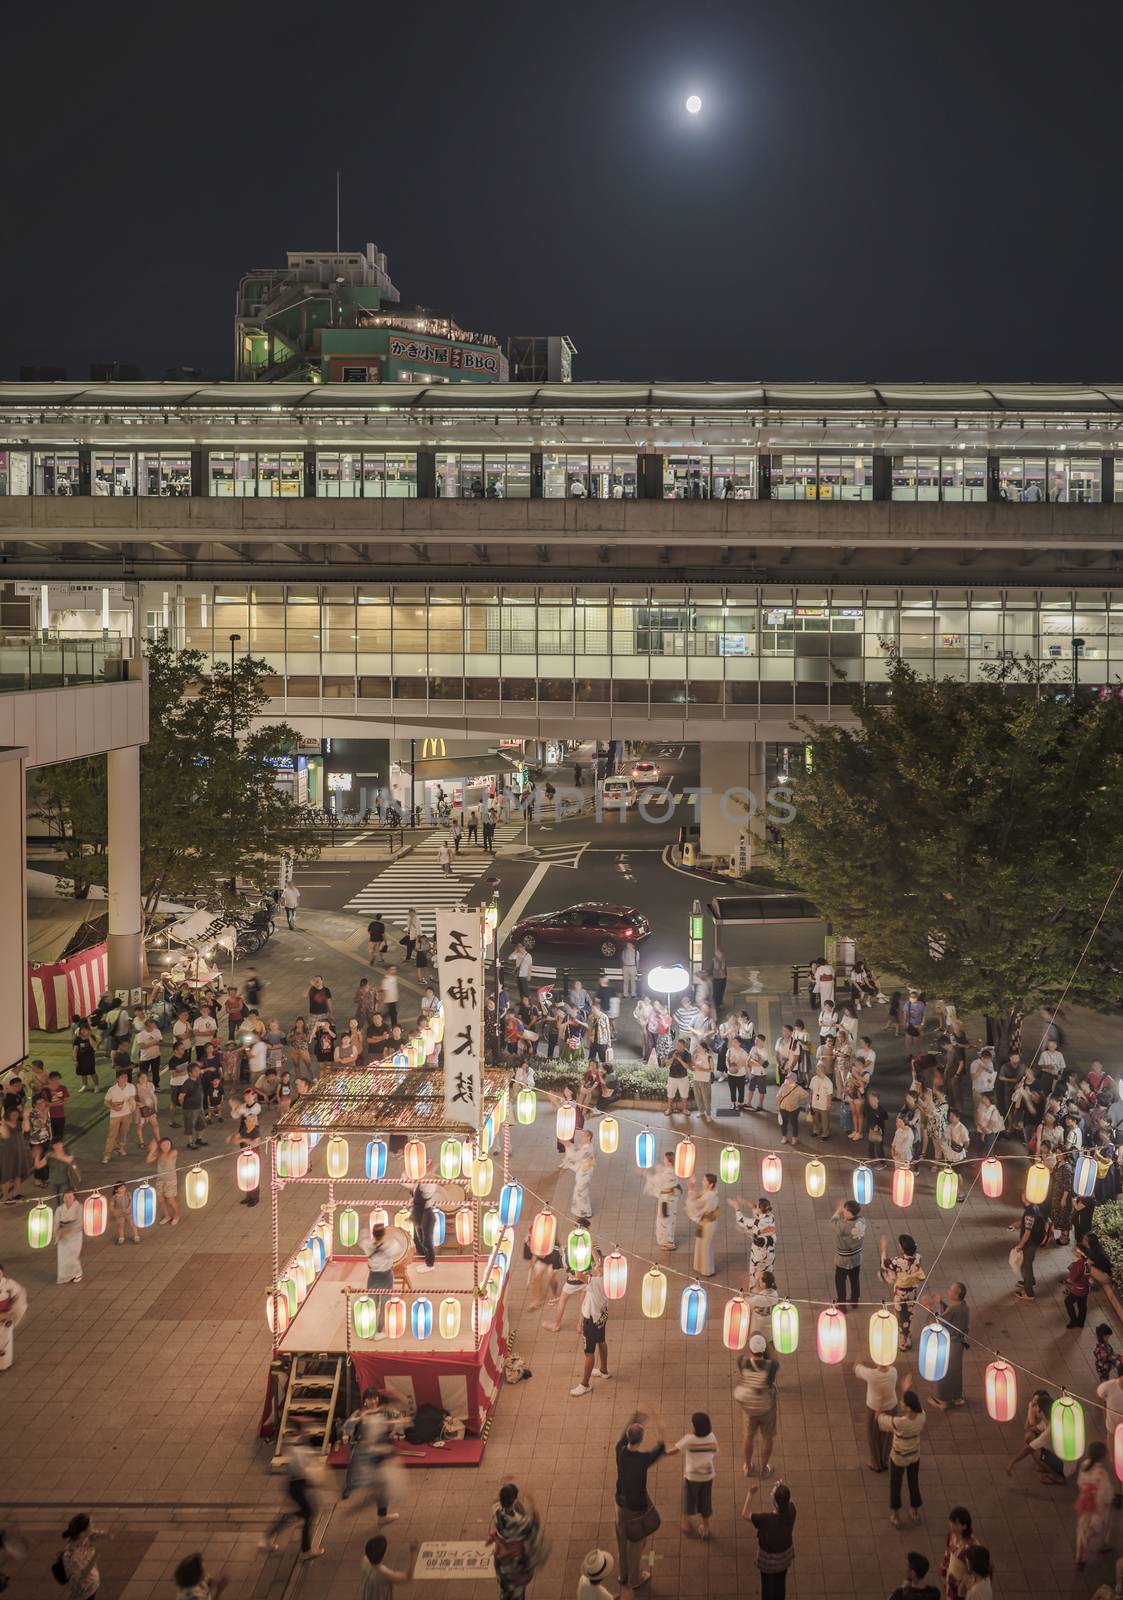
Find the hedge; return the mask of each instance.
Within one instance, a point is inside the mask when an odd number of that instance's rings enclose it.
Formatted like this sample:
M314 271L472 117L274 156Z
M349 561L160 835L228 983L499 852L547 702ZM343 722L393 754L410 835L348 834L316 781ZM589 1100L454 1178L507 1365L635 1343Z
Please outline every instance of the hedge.
M646 1066L638 1062L614 1063L613 1068L620 1091L621 1098L631 1100L651 1099L661 1103L666 1100L666 1070ZM588 1064L583 1058L571 1063L554 1060L547 1061L531 1058L531 1064L535 1077L536 1086L545 1090L559 1090L566 1084L570 1084L576 1093Z
M1095 1209L1092 1231L1100 1241L1111 1263L1112 1280L1117 1289L1123 1290L1123 1198L1098 1204Z

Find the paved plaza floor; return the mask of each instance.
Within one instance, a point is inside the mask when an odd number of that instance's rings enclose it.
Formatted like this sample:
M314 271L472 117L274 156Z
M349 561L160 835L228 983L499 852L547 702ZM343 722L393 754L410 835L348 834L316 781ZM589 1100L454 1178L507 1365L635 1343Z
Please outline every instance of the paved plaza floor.
M212 1165L211 1201L203 1211L185 1211L180 1227L147 1229L139 1246L87 1239L81 1285L55 1286L55 1252L28 1249L24 1207L0 1212L0 1259L29 1292L30 1313L17 1331L15 1366L0 1376L4 1448L0 1455L0 1515L25 1527L32 1553L7 1592L11 1600L39 1600L54 1590L47 1568L71 1511L88 1508L106 1530L100 1600L170 1600L174 1560L195 1548L231 1577L232 1600L321 1600L358 1594L361 1546L375 1529L374 1509L358 1497L342 1504L337 1481L320 1494L324 1559L294 1567L296 1533L284 1535L280 1553L265 1557L256 1545L282 1494L258 1431L270 1351L262 1304L269 1273L269 1206L239 1207L232 1162ZM966 1356L967 1407L948 1414L931 1409L922 1447L923 1523L897 1532L888 1525L888 1479L865 1468L863 1387L850 1368L867 1355L866 1310L850 1317L850 1352L845 1366L823 1367L815 1354L812 1307L804 1306L800 1350L782 1361L775 1468L791 1486L798 1512L790 1595L882 1600L902 1578L906 1550L921 1549L938 1565L950 1505L967 1504L997 1566L996 1595L1088 1596L1110 1572L1108 1556L1075 1573L1073 1490L1045 1488L1028 1462L1007 1478L1032 1380L1021 1375L1019 1420L1000 1427L986 1416L981 1379L992 1346L1033 1370L1051 1387L1094 1396L1093 1324L1112 1312L1095 1293L1085 1332L1068 1332L1057 1286L1070 1254L1057 1248L1039 1263L1038 1301L1016 1302L1007 1260L1017 1183L997 1202L976 1194L953 1214L936 1208L930 1168L909 1211L893 1208L882 1177L870 1213L863 1297L880 1301L875 1242L883 1232L913 1232L941 1293L954 1277L967 1282L977 1343ZM527 1309L526 1267L516 1263L509 1300L514 1343L534 1377L501 1393L481 1469L409 1471L401 1521L390 1527L390 1563L403 1566L411 1538L484 1538L497 1485L511 1478L531 1492L543 1515L553 1554L530 1588L532 1600L573 1596L582 1555L596 1544L614 1550L612 1445L636 1409L661 1411L670 1443L687 1430L692 1410L708 1410L720 1443L712 1541L706 1546L679 1534L680 1460L661 1462L651 1480L664 1525L654 1540L654 1595L723 1597L759 1593L753 1529L738 1516L744 1491L732 1358L720 1338L724 1290L742 1285L745 1241L723 1205L706 1332L688 1340L678 1328L676 1277L664 1319L642 1316L638 1283L654 1250L654 1202L645 1196L632 1152L635 1124L623 1119L620 1151L596 1158L594 1236L633 1255L626 1299L610 1307L610 1380L582 1399L569 1396L581 1370L573 1303L557 1335ZM778 1286L793 1298L829 1299L832 1281L831 1207L849 1191L849 1167L831 1165L828 1196L814 1202L803 1192L803 1153L784 1153L784 1185L774 1200L779 1229ZM290 1018L310 974L322 970L338 996L349 995L366 962L341 925L322 923L289 936L281 929L260 965L271 984L266 1012ZM568 1211L572 1179L558 1170L551 1109L543 1102L534 1127L512 1129L513 1169L527 1189L524 1223L544 1198ZM770 1147L778 1132L772 1114L716 1119L713 1145L699 1145L699 1169L713 1169L726 1138ZM86 1183L142 1170L135 1147L109 1170L99 1165L105 1125L99 1122L76 1145ZM494 1596L494 1582L417 1584L429 1598ZM673 1271L689 1275L689 1223L681 1216ZM741 1195L756 1198L759 1157L746 1150ZM890 1072L904 1051L884 1032L877 1040ZM660 1112L648 1118L664 1149L673 1142ZM827 1150L841 1157L856 1149L837 1131ZM78 1095L71 1107L92 1116L101 1105ZM1089 1408L1089 1437L1102 1436L1102 1416ZM222 1134L212 1129L207 1156L219 1153Z

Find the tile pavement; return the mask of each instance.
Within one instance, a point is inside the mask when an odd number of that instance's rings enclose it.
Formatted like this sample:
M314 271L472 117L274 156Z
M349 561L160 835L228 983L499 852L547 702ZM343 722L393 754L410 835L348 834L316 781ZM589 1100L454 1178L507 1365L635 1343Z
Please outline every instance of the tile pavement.
M101 1600L170 1600L174 1560L194 1547L231 1575L232 1600L320 1600L357 1593L361 1546L375 1526L362 1500L339 1502L336 1482L321 1493L326 1558L293 1571L294 1537L277 1557L263 1558L255 1545L280 1496L257 1432L269 1352L260 1296L268 1275L268 1207L239 1208L230 1164L212 1169L211 1203L173 1230L152 1228L137 1248L87 1240L81 1286L55 1286L53 1252L27 1249L22 1212L0 1214L0 1257L31 1294L31 1312L17 1333L17 1364L0 1378L6 1449L0 1453L0 1516L18 1516L34 1535L33 1556L8 1592L14 1600L51 1592L42 1560L73 1507L89 1506L108 1529ZM573 1313L555 1336L526 1308L525 1270L516 1267L511 1298L515 1342L534 1378L502 1393L481 1470L409 1472L402 1520L391 1528L391 1560L403 1565L410 1538L483 1538L496 1486L509 1477L528 1488L543 1511L553 1555L530 1589L534 1600L573 1595L583 1553L597 1543L613 1549L611 1446L635 1408L661 1410L672 1443L696 1408L710 1411L720 1443L713 1542L704 1547L678 1531L679 1462L671 1457L652 1476L665 1524L655 1540L654 1594L732 1596L758 1593L753 1530L738 1516L742 1494L730 1356L721 1343L722 1294L714 1290L705 1335L688 1341L677 1328L675 1278L666 1318L652 1323L638 1309L640 1260L632 1260L628 1298L612 1308L609 1333L613 1379L582 1400L569 1397L581 1365ZM999 1595L1087 1596L1109 1573L1105 1557L1077 1576L1073 1568L1073 1492L1042 1487L1027 1462L1008 1480L1004 1465L1021 1445L1021 1422L1000 1428L987 1417L980 1392L985 1351L967 1355L967 1408L948 1415L931 1410L923 1448L924 1522L897 1534L887 1523L887 1481L863 1467L863 1388L849 1368L865 1351L865 1311L850 1319L851 1350L845 1367L824 1368L814 1354L813 1314L804 1307L801 1349L783 1363L776 1468L791 1485L799 1513L791 1595L881 1600L900 1580L904 1551L918 1547L938 1562L948 1506L965 1502L997 1563ZM1007 1258L1014 1201L973 1198L960 1212L933 1281L962 1277L969 1285L975 1337L1085 1396L1094 1392L1091 1331L1068 1333L1056 1287L1069 1254L1054 1250L1042 1270L1043 1292L1032 1306L1013 1300ZM813 1202L803 1193L800 1158L786 1155L784 1185L775 1202L780 1234L778 1277L783 1293L818 1298L830 1293L832 1251L827 1216L845 1181L833 1167L828 1197ZM619 1153L596 1164L594 1233L602 1244L653 1254L653 1203L643 1196L626 1121ZM513 1130L514 1170L530 1190L567 1208L571 1179L560 1173L546 1108L533 1128ZM881 1186L870 1212L870 1237L909 1228L930 1263L944 1244L952 1219L936 1208L927 1176L907 1214L894 1210ZM278 963L271 1012L307 981L300 935L270 958ZM718 1236L718 1281L738 1286L745 1266L742 1240L724 1208ZM337 994L348 993L364 961L312 944ZM771 1143L775 1119L745 1116L738 1125L720 1118L709 1166L732 1127L745 1142ZM492 1583L419 1585L428 1597L495 1595ZM685 1217L671 1266L688 1272ZM755 1195L756 1158L746 1153L743 1195ZM100 1155L101 1129L93 1130L79 1154ZM877 1278L867 1265L864 1293L879 1299ZM119 1165L129 1176L140 1169L135 1153ZM669 1144L660 1113L650 1123ZM1094 1298L1089 1323L1106 1313ZM837 1133L830 1150L851 1152Z

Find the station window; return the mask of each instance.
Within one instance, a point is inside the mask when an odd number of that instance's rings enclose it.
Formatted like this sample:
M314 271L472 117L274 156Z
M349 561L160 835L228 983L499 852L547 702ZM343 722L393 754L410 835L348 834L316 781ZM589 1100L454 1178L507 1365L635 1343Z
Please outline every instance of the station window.
M337 498L416 498L416 452L330 452L318 451L316 457L316 493L318 497Z
M999 459L998 480L999 500L1026 503L1037 503L1047 500L1046 457L1020 457L1004 456Z
M0 450L0 496L27 496L30 492L29 456L27 452Z
M163 497L189 497L191 493L191 465L189 456L185 454L142 453L137 456L137 493L142 496Z
M303 492L303 465L300 453L249 452L210 452L210 494L221 497L299 497Z
M1064 456L1056 456L1049 459L1048 488L1050 501L1076 503L1099 503L1101 499L1102 464L1099 458L1080 458Z
M436 490L439 498L530 498L530 453L501 452L485 453L439 452L436 459Z
M78 456L76 452L35 451L33 457L33 493L37 495L75 495L79 493L80 484Z
M632 499L636 493L637 459L635 454L598 453L594 455L572 452L564 453L546 452L543 456L543 493L545 498L577 498Z
M774 499L843 501L870 500L873 496L872 455L818 454L774 454L771 459L771 494Z
M663 497L667 499L756 498L756 455L696 455L672 453L663 456Z
M944 455L913 455L892 457L891 492L894 500L986 501L987 496L985 456L969 456L958 452Z

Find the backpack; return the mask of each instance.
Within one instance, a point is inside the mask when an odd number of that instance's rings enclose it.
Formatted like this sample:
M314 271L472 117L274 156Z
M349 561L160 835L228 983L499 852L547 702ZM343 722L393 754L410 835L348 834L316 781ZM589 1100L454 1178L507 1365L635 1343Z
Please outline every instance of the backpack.
M50 1571L55 1580L61 1587L69 1584L69 1578L63 1554L61 1550L51 1564Z

